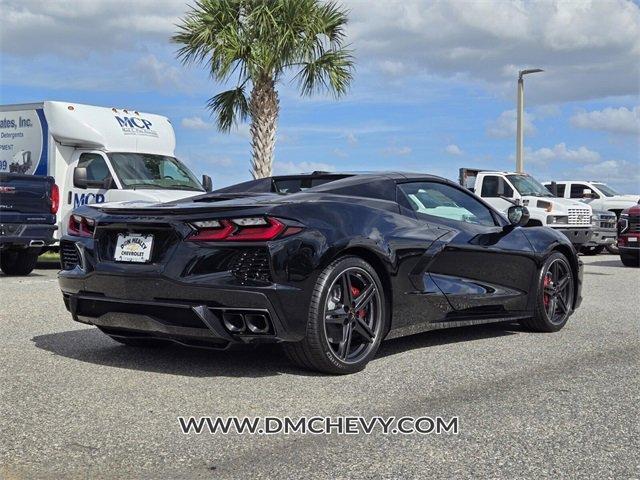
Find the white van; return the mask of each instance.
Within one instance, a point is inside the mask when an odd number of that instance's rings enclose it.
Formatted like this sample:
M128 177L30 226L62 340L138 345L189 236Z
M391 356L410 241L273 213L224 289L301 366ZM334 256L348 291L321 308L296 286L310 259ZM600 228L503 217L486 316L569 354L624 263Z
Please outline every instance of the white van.
M46 101L39 103L0 106L0 172L11 172L53 176L60 192L60 207L58 213L56 239L65 234L72 209L84 204L118 201L134 201L167 202L198 194L211 190L211 179L204 175L201 183L187 167L174 157L175 135L170 121L163 116L118 108L108 108L63 102Z

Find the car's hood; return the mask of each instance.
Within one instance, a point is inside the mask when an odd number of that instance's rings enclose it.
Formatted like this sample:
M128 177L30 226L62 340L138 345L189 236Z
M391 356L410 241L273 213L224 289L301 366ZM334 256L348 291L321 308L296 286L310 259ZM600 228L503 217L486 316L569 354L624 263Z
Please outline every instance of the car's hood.
M538 201L548 202L556 206L564 209L573 208L581 208L590 207L587 203L579 201L557 197L537 197L527 196L526 199L529 200L529 205L535 207Z
M616 196L607 198L607 202L618 202L628 204L628 203L637 204L640 200L640 196L636 195L620 195Z

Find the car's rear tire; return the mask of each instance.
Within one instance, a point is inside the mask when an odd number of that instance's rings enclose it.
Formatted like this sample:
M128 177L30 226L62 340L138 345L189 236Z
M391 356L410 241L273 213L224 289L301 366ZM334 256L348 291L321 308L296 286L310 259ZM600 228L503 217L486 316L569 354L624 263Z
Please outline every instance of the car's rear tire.
M601 246L584 246L580 248L580 253L581 253L588 256L596 255L600 254L604 250L605 246L599 245Z
M317 279L311 299L305 337L301 342L284 344L283 348L290 360L304 368L332 374L349 374L362 370L377 352L387 328L387 306L381 280L373 267L359 257L346 256L336 260L324 269Z
M534 316L520 322L524 326L532 331L543 332L556 332L563 328L572 312L575 289L575 279L569 262L566 256L559 252L554 252L547 258L539 272Z
M3 250L0 254L0 269L7 275L23 276L31 273L35 267L41 250L37 248L25 248L27 249Z
M621 253L620 258L623 264L624 265L628 267L636 267L636 268L640 267L640 255L626 255L622 254Z

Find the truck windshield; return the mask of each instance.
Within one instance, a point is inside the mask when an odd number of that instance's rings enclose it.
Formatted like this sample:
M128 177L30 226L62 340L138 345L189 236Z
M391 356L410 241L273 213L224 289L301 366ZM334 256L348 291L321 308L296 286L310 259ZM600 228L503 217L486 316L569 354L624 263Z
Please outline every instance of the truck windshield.
M109 153L108 156L115 171L124 189L135 189L142 188L157 189L203 191L203 189L192 173L180 162L175 158L162 155L135 153Z
M595 186L607 197L611 197L620 195L622 195L607 185L606 184L598 183L594 183Z
M507 177L511 182L517 191L523 196L547 197L551 197L553 196L546 187L545 187L532 177L525 175L507 175Z

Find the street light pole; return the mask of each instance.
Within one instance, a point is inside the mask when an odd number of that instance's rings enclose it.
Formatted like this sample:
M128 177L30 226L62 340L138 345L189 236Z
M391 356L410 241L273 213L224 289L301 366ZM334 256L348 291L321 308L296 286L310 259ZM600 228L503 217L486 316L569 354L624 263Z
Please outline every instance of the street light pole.
M524 173L524 147L523 143L524 101L524 83L523 76L529 74L543 72L543 69L526 69L519 72L517 87L517 120L516 143L516 173Z

